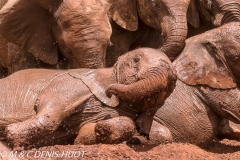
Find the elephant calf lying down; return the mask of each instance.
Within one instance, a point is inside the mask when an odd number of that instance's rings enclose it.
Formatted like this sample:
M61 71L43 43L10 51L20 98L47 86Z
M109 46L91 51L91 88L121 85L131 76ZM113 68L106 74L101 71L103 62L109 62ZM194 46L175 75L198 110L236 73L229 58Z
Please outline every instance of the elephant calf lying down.
M102 69L89 69L57 70L33 69L19 71L5 78L0 80L1 89L0 94L0 126L2 129L2 136L7 141L9 145L14 147L36 145L59 144L72 139L78 134L79 128L88 123L95 123L101 120L109 119L113 117L124 116L128 117L136 122L139 133L148 134L152 123L153 117L158 108L157 106L161 106L173 90L175 86L176 76L170 61L165 54L154 49L142 48L127 53L120 57L114 67ZM129 121L123 118L123 121ZM50 138L54 140L49 142Z
M170 130L174 141L179 142L185 142L195 144L202 147L207 147L217 133L217 128L222 118L228 119L236 123L240 123L240 22L233 22L188 39L185 48L181 54L173 63L174 67L177 72L178 79L176 83L176 87L173 92L165 102L163 106L159 108L154 118L158 123L153 123L154 129L162 130L160 124L166 127ZM150 133L150 139L156 137L152 131Z

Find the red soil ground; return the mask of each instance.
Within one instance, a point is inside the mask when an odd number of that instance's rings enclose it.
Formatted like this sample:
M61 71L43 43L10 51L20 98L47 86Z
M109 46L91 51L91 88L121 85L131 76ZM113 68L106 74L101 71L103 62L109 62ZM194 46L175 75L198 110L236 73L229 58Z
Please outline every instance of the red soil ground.
M216 140L206 149L202 149L194 145L188 144L176 143L161 145L153 147L141 146L129 146L125 144L111 145L100 144L96 145L69 145L63 146L59 145L39 148L40 149L32 149L30 155L28 156L32 158L27 158L25 154L25 159L78 159L90 160L94 159L113 160L127 159L132 160L169 160L200 160L204 159L211 160L236 160L240 159L240 141L224 139L225 140ZM51 158L48 158L45 151L52 152ZM55 152L55 157L53 154ZM75 153L75 158L73 157ZM42 157L39 155L42 154Z

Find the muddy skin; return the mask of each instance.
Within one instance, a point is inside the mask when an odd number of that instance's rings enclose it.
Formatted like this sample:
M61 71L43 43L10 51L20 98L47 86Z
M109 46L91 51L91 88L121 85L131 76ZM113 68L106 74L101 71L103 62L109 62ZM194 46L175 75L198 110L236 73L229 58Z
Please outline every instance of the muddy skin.
M223 119L219 125L218 127L218 131L217 135L222 138L226 138L234 140L240 140L240 124L237 124L230 121L226 119Z
M168 57L163 53L153 49L147 48L142 48L127 53L120 57L115 66L111 68L101 69L50 70L38 69L30 69L17 72L8 77L1 80L1 99L0 126L6 129L2 136L8 142L8 145L16 149L20 147L34 147L46 145L72 143L78 133L80 128L88 123L96 123L96 129L97 133L110 135L109 143L116 143L127 139L132 135L133 127L128 128L128 125L119 130L120 137L114 139L110 133L106 132L106 128L113 127L111 131L113 131L115 127L119 126L120 120L97 122L115 117L123 116L128 117L133 121L137 120L140 133L148 134L150 129L144 126L151 126L153 117L156 111L171 93L175 86L176 77L175 72ZM104 141L96 137L97 141ZM127 133L122 133L125 128Z
M223 118L230 120L236 123L240 123L240 110L239 106L240 100L239 78L240 72L240 50L239 46L240 22L231 22L220 27L191 38L186 41L186 46L181 54L173 63L174 66L177 72L178 78L176 85L176 87L173 92L161 108L159 108L154 118L155 121L161 124L169 129L172 135L174 142L181 142L194 144L201 147L208 147L212 141L217 135L217 128Z
M0 0L0 10L0 33L6 41L6 44L10 42L17 46L20 56L16 54L15 49L8 47L9 60L11 58L25 62L20 65L14 61L9 62L10 64L1 64L6 68L10 68L9 74L25 68L34 68L39 63L45 63L56 69L62 67L61 69L80 68L91 68L93 69L106 67L106 51L108 46L116 45L117 49L112 49L117 56L121 55L130 50L135 44L139 44L146 39L150 39L154 36L157 40L156 48L166 53L172 59L176 58L184 46L184 42L187 35L187 28L186 13L190 0L180 0L176 1L172 0L155 0L154 2L143 0L123 0L119 1L107 0L102 0L98 1L92 0L87 1L77 0L72 1L56 0L49 2L45 0L21 0L17 1L13 0ZM130 44L127 49L121 50L118 46L119 41L126 38L123 36L119 38L115 36L114 26L112 26L112 21L123 30L125 35L130 32L133 35L129 41L127 38L126 45ZM139 18L153 35L147 36L142 29L138 30L142 24L139 24ZM63 55L68 60L67 65L57 65L60 61L59 57ZM153 47L150 43L143 43L148 47ZM41 69L47 66L40 64ZM6 59L2 59L3 63L7 63ZM117 59L114 59L111 65L115 63ZM15 66L11 69L11 64ZM151 21L148 20L150 15ZM32 55L30 59L28 55ZM20 22L22 25L18 25ZM118 39L116 42L114 39ZM38 63L34 63L36 60Z
M187 17L188 23L188 36L186 37L191 37L200 34L204 32L221 26L227 23L234 22L236 22L240 20L240 16L239 0L192 0L189 5Z
M83 126L80 130L74 142L74 144L95 144L99 143L112 144L116 144L121 143L121 142L130 140L134 134L137 131L135 127L135 123L130 119L126 117L115 117L110 119L97 122L98 123L88 123Z

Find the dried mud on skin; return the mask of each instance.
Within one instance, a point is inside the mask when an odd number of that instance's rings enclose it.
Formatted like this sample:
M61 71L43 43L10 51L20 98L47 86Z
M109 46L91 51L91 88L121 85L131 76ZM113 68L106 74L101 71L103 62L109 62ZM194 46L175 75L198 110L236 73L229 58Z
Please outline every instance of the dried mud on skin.
M205 159L210 160L225 160L227 159L232 160L236 160L240 159L240 141L230 140L225 139L220 141L215 141L210 145L208 149L202 149L194 145L190 144L175 143L156 146L155 147L139 146L129 146L125 144L111 145L102 144L94 145L68 145L64 146L60 145L38 148L40 149L36 149L28 150L33 152L38 151L57 151L60 153L64 151L77 151L84 152L83 159L80 155L77 159L92 160L98 159L103 160L118 160L122 159L137 160L170 160L201 160ZM44 158L47 159L64 159L59 157L60 158ZM73 158L63 158L66 159L75 159ZM38 159L43 159L42 157Z

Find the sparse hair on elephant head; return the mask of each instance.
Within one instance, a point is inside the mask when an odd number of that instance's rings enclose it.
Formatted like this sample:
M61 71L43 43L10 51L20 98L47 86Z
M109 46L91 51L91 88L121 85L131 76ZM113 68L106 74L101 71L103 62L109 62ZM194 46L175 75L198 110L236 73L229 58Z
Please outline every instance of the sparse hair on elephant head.
M169 58L162 52L154 49L148 48L141 48L127 53L120 57L114 67L114 68L118 83L116 84L112 84L107 90L107 96L116 95L122 100L132 103L132 107L137 107L138 110L142 111L146 111L147 108L149 108L149 105L158 105L163 104L165 99L170 95L175 87L175 83L177 79L176 73ZM137 54L132 54L133 51ZM141 108L138 107L141 106Z

